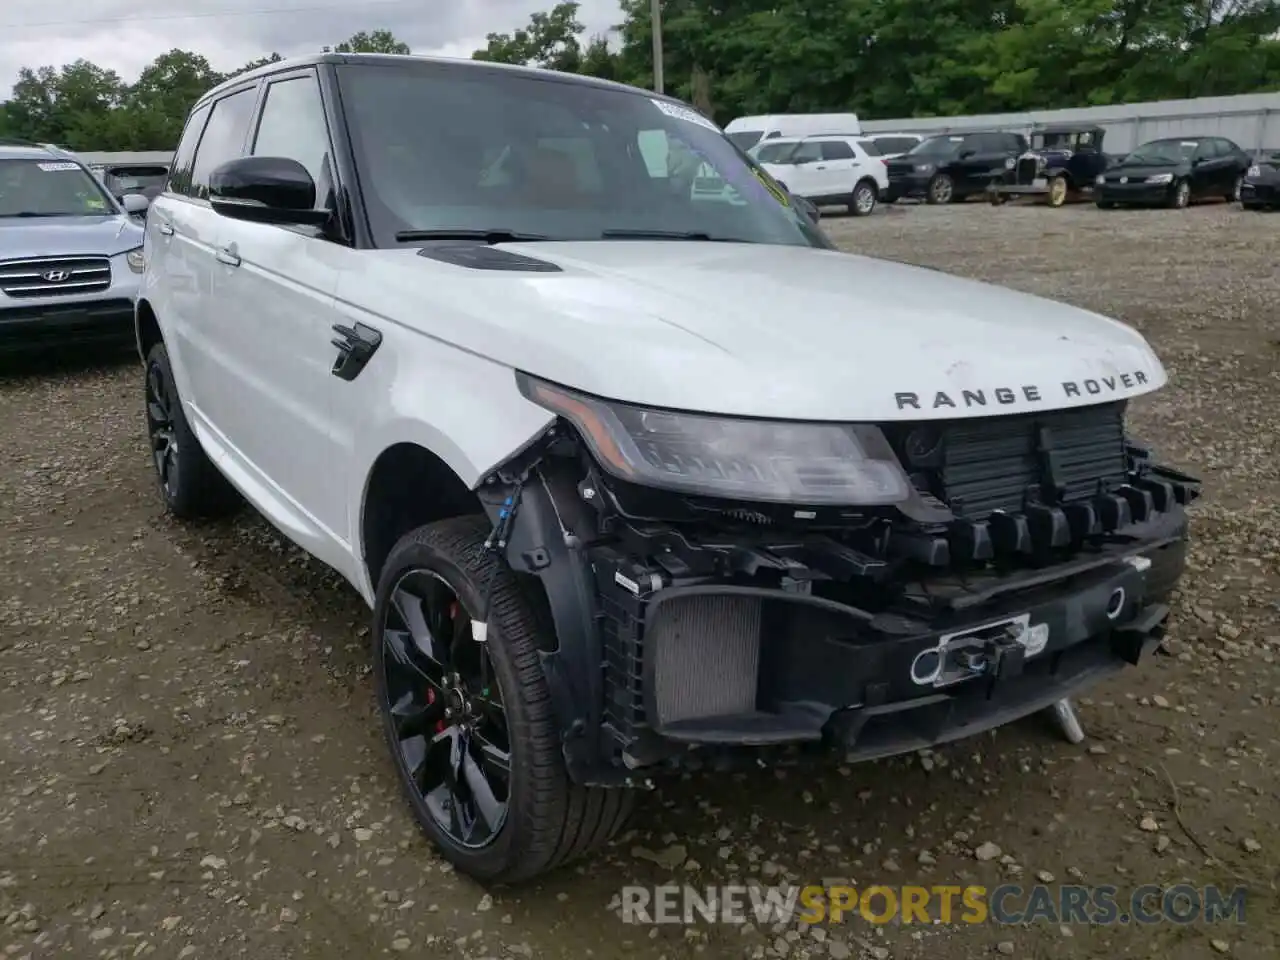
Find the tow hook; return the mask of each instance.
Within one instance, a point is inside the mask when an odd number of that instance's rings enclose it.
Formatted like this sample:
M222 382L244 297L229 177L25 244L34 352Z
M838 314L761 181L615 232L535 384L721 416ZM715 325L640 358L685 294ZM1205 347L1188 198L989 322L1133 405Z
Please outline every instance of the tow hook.
M1011 625L1002 634L987 641L981 653L984 660L983 672L987 678L987 698L991 699L998 681L1018 677L1023 673L1026 657L1026 647L1022 641L1021 629Z

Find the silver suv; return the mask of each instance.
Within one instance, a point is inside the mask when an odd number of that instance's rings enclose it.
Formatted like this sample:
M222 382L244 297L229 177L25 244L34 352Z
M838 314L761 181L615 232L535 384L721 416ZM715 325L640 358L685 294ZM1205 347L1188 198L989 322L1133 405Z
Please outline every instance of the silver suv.
M73 154L53 146L0 138L0 354L26 352L60 345L93 343L129 345L133 340L133 308L144 267L142 226L132 216L145 211L150 203L142 194L127 194L118 202Z

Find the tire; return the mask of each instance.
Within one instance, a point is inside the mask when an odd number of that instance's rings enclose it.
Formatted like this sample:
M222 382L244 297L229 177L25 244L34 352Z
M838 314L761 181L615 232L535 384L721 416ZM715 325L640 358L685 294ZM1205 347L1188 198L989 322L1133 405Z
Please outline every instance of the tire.
M397 774L419 825L443 855L462 872L483 883L515 883L529 879L597 849L618 832L634 805L634 790L577 786L568 777L538 650L554 646L554 636L514 574L483 545L491 526L483 516L466 516L419 527L401 539L388 557L376 594L372 648L376 695ZM440 730L445 721L427 713L442 709L425 694L415 715L412 692L396 697L400 717L419 716L423 731L435 719L434 733L402 737L405 721L397 721L391 696L399 686L403 662L392 646L405 641L408 620L400 617L394 596L404 597L428 582L437 593L443 583L452 593L453 641L448 647L432 642L456 666L473 658L492 667L481 700L462 682L455 685L467 705L462 715L475 718L470 733L462 723ZM423 777L427 777L427 746L433 741L449 750L448 765L474 780L475 770L492 766L493 746L501 740L494 726L485 723L501 713L507 751L506 799L501 817L480 817L490 829L483 845L468 844L442 816L466 818L465 804L430 802L410 770L411 742L421 739ZM490 598L487 639L483 646L473 639L465 621L479 612L487 590ZM428 669L408 674L424 692L435 684L422 680ZM422 604L423 625L439 612L439 605ZM436 663L416 647L411 655L432 670ZM481 813L477 792L467 786L475 814ZM454 758L464 752L475 762L454 767ZM500 774L499 784L484 800L497 797L502 787ZM493 701L493 680L499 697Z
M1238 175L1234 183L1234 187L1230 193L1226 195L1225 199L1229 202L1236 202L1240 201L1241 190L1244 179L1243 175Z
M863 180L856 184L850 198L848 209L849 213L854 216L867 216L874 212L878 199L878 188L872 180Z
M1191 198L1189 183L1185 180L1178 180L1173 186L1167 204L1170 208L1177 209L1185 209L1189 207Z
M1241 205L1243 210L1256 211L1262 211L1266 209L1264 204L1258 203L1242 203Z
M946 174L936 174L928 184L926 197L927 203L933 205L951 203L954 198L954 184L951 177Z
M1065 176L1056 175L1048 182L1047 205L1054 208L1064 206L1070 191L1069 184Z
M241 504L239 494L206 455L187 421L173 376L172 368L165 345L161 342L152 347L146 359L144 416L158 484L167 509L176 518L186 520L221 517L235 512Z

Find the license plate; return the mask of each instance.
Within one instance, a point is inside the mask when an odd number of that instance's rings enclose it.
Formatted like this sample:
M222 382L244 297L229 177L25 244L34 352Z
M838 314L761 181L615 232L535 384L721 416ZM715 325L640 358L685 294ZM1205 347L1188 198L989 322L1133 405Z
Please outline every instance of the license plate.
M1043 177L1038 177L1033 179L1032 186L1035 188L1042 188L1047 186L1047 179Z

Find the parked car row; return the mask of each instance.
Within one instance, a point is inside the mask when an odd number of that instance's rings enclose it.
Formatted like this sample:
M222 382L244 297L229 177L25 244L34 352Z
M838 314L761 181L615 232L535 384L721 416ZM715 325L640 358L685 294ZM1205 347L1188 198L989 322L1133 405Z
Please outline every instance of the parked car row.
M833 135L778 138L760 142L748 152L794 195L822 205L847 204L852 213L865 216L875 208L872 188L880 201L891 203L908 197L940 205L984 194L996 206L1018 197L1036 196L1054 208L1073 200L1093 200L1102 210L1123 206L1160 206L1182 208L1199 199L1224 198L1254 210L1280 205L1280 150L1264 150L1251 155L1230 139L1215 136L1164 138L1146 142L1125 155L1108 155L1104 149L1105 130L1092 124L1060 124L1035 127L1026 135L996 130L945 134L924 138L913 134Z

